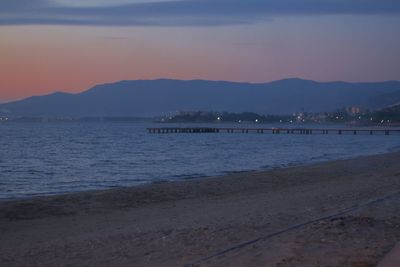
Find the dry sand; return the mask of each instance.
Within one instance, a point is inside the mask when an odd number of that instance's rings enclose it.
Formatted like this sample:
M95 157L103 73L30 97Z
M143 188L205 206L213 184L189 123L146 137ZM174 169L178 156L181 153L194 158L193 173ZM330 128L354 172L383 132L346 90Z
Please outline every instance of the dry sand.
M0 266L257 266L349 266L358 267L375 266L400 239L400 152L263 172L253 172L179 182L163 183L131 188L116 189L0 203ZM358 207L345 213L319 220L313 220L339 212L351 207Z

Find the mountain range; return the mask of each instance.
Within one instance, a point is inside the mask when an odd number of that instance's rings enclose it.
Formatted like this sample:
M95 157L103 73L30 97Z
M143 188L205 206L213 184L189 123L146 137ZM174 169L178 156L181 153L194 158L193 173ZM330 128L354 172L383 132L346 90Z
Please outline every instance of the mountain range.
M168 79L123 81L98 85L84 92L75 94L60 92L42 96L36 96L0 105L0 114L12 116L47 117L77 117L106 116L110 117L137 116L158 116L181 110L188 111L202 110L213 111L242 112L249 111L261 114L289 114L300 111L315 112L332 111L340 108L354 106L371 109L377 109L400 102L400 81L392 81L368 83L322 82L292 78L266 83L250 83L198 80L176 80Z

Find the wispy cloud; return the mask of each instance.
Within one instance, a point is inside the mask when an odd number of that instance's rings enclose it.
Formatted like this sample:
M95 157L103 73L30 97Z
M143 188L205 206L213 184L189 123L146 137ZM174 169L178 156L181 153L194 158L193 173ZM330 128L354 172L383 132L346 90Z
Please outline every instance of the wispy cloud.
M394 0L182 0L124 4L118 5L81 7L61 5L49 0L1 0L0 5L0 25L29 25L34 24L57 25L75 25L140 26L210 26L252 23L278 16L337 15L342 14L365 15L395 15L400 14L400 0Z
M124 40L128 40L130 38L125 37L115 36L104 36L101 38L111 40L116 40L120 41Z

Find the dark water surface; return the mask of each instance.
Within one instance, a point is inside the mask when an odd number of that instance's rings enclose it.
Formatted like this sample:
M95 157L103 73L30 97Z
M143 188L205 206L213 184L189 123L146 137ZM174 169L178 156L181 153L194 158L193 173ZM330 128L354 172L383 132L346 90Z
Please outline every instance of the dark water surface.
M267 169L373 154L382 153L398 149L400 145L400 135L385 136L381 135L307 135L235 134L148 134L144 128L157 126L150 123L113 123L109 122L89 123L74 123L0 123L0 199L16 198L100 189L123 186L129 186L152 182L195 178L203 176L218 175L230 172Z

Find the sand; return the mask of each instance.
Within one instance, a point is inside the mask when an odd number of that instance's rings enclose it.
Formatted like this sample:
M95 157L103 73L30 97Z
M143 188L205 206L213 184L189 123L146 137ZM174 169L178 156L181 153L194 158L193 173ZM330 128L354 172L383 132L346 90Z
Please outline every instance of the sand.
M16 201L0 202L0 266L258 266L349 266L358 267L375 266L395 245L400 239L400 152L261 172L240 173L221 177L204 178L178 182L162 183L130 188L114 189Z

